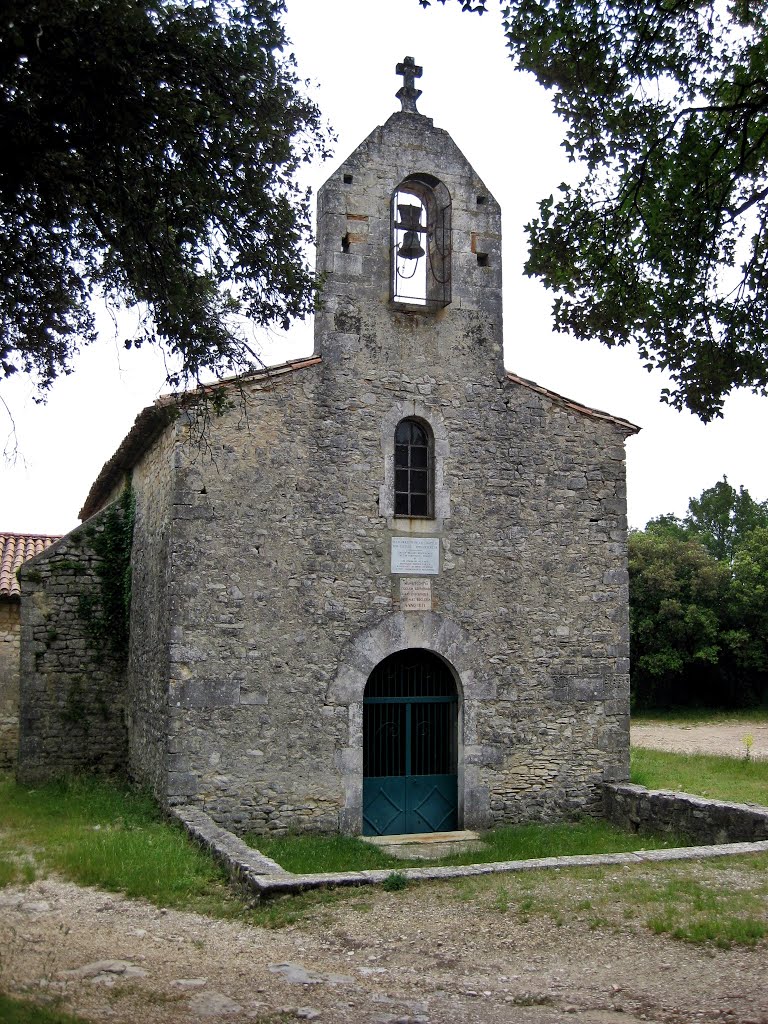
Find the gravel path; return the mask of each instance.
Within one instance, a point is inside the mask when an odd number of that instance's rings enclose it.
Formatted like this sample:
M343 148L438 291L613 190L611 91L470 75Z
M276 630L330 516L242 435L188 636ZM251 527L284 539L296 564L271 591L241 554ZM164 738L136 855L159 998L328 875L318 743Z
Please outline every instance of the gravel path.
M600 877L528 879L522 889L516 880L459 887L454 884L424 885L402 893L366 892L312 912L298 924L277 931L247 927L153 907L52 880L1 893L3 987L17 993L63 997L63 1006L92 1020L128 1024L184 1024L202 1019L232 1021L316 1020L333 1024L482 1024L486 1022L620 1024L652 1021L667 1024L767 1024L766 947L727 950L691 945L653 934L642 922L594 905L597 897L628 881L630 869L621 868ZM735 866L718 866L716 882L738 888L750 883Z
M633 745L672 752L717 754L734 757L744 757L747 749L745 737L752 736L750 757L763 759L768 757L768 724L723 723L707 725L681 725L651 724L631 725L631 741Z

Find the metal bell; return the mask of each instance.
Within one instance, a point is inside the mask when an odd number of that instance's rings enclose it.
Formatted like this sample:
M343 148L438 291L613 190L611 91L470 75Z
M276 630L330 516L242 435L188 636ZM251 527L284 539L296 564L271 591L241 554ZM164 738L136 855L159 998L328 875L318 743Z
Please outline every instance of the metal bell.
M409 260L414 260L426 255L420 244L421 212L422 207L409 204L398 204L399 222L396 226L405 232L403 239L397 253L398 257Z
M425 255L425 250L421 247L419 235L418 231L407 231L396 254L401 258L408 260L418 259Z

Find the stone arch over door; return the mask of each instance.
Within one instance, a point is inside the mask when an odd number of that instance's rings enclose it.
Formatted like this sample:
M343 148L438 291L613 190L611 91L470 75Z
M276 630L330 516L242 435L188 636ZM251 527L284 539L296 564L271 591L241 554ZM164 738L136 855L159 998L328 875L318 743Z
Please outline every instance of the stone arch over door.
M467 828L484 827L490 822L489 791L482 768L500 765L502 750L477 741L477 714L482 703L496 700L496 683L486 671L483 657L464 629L451 620L437 613L395 613L351 640L340 661L338 672L329 686L327 704L346 707L348 719L347 746L337 751L336 766L343 780L344 802L340 814L340 830L348 835L362 832L363 772L363 702L366 684L374 668L389 655L412 648L419 648L438 654L452 670L457 687L461 712L459 716L458 792L459 818Z

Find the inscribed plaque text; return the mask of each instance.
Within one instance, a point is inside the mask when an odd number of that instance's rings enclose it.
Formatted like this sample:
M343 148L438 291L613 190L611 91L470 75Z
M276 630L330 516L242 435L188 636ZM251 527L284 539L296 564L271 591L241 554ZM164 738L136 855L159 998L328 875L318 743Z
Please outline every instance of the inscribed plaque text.
M432 584L430 579L402 577L400 581L400 611L432 611Z
M440 543L439 538L426 538L392 537L391 542L391 572L412 575L435 575L439 574Z

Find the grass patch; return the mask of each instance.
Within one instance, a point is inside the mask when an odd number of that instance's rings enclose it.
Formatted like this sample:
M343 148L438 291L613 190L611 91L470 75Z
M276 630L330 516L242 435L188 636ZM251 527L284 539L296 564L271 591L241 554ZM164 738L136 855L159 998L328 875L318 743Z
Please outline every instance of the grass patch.
M88 1024L83 1018L72 1015L25 1000L20 1000L0 994L0 1020L5 1024Z
M673 938L696 944L711 943L721 948L737 945L754 946L768 935L768 888L764 884L747 889L728 889L718 883L716 872L699 873L695 876L685 871L671 874L636 878L612 887L616 895L630 902L644 913L647 927L656 934L667 934ZM767 858L762 858L764 871Z
M536 858L593 854L628 852L640 849L662 849L690 845L690 840L683 836L670 833L640 836L634 833L626 832L603 820L586 818L581 820L552 825L534 824L498 828L482 837L491 849L482 855L482 862L514 860L527 860ZM472 862L472 858L461 862Z
M179 825L167 821L151 797L119 783L85 778L28 787L18 786L10 776L0 776L0 885L27 884L52 871L71 881L121 893L132 898L143 898L157 906L186 910L271 928L292 924L317 907L352 900L355 892L347 889L313 891L258 904L247 894L230 886L227 875L211 856L192 843Z
M686 726L728 724L758 725L768 723L768 707L734 710L725 710L698 708L654 709L632 712L630 724L643 725L681 725Z
M7 779L0 781L0 822L10 842L20 851L32 849L37 863L80 884L97 886L135 898L144 898L159 906L206 910L212 902L219 903L226 892L224 874L208 856L191 844L181 828L164 821L152 798L115 783L83 778L26 788ZM11 881L26 882L24 863L20 862Z
M712 755L671 753L633 746L631 753L631 782L652 789L664 789L685 792L714 799L768 805L768 760L751 760Z
M627 852L640 849L657 849L688 845L690 841L683 836L670 834L639 836L622 830L602 820L585 819L559 824L532 824L499 828L482 836L486 849L446 857L439 860L404 860L391 857L380 848L353 838L336 836L246 836L246 841L289 871L300 874L311 873L401 868L409 866L442 865L448 866L584 854Z
M404 862L390 856L373 845L349 836L285 835L275 837L248 834L243 837L245 842L277 862L288 871L299 874L332 872L350 870L387 869L396 866L402 866Z
M689 943L721 947L765 945L768 938L768 854L688 864L655 864L563 869L557 872L534 871L499 882L498 877L459 879L442 889L462 904L475 904L480 908L513 918L522 925L535 918L547 918L556 928L575 921L588 930L621 936L641 929Z

